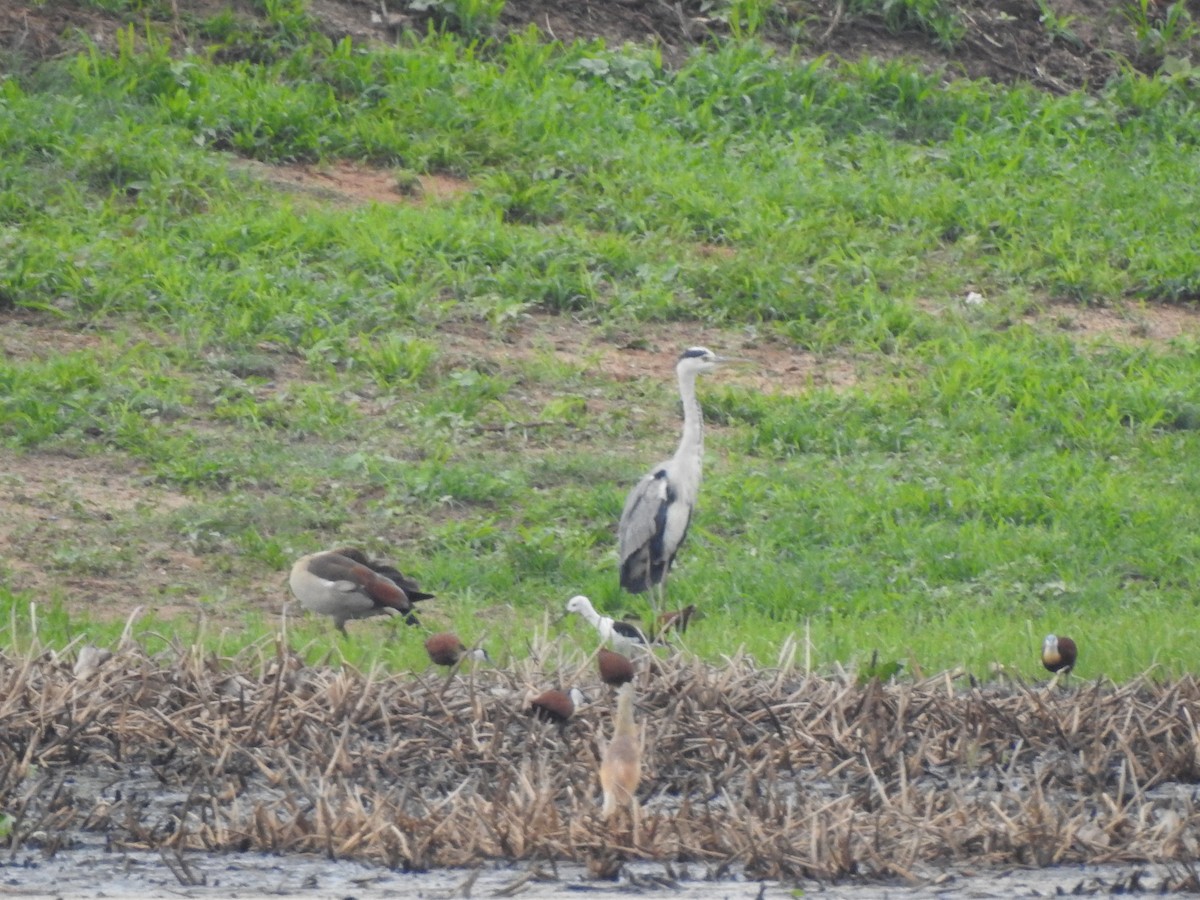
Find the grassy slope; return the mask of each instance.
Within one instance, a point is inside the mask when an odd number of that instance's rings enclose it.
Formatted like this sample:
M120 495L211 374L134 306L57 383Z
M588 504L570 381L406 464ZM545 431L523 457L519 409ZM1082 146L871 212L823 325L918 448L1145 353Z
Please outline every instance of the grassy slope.
M983 674L994 661L1032 675L1034 649L1047 629L1071 632L1085 649L1081 672L1125 677L1159 661L1170 671L1195 670L1198 486L1195 340L1153 346L1087 345L1023 319L1052 301L1088 305L1190 301L1200 292L1197 89L1188 78L1126 78L1097 94L1061 97L924 76L897 64L804 65L731 44L668 73L649 52L546 46L530 35L482 48L439 37L384 52L328 45L293 8L258 32L228 16L201 23L200 39L238 51L174 55L163 41L131 31L117 58L94 52L0 82L0 150L11 163L0 176L0 305L43 311L101 336L61 355L0 362L0 435L10 448L117 454L194 498L188 509L120 517L85 564L109 572L131 562L112 549L164 534L202 554L232 553L238 566L281 572L296 553L351 539L395 549L441 592L458 626L523 652L520 630L579 590L617 610L611 536L626 485L675 440L676 402L659 371L631 385L554 356L470 364L443 337L457 323L484 323L499 337L526 312L579 317L600 341L645 322L677 321L680 347L694 321L777 335L821 358L836 353L858 361L858 384L846 390L795 384L768 395L712 379L702 392L714 429L701 510L671 593L710 612L692 647L711 656L742 643L766 662L808 622L815 664L902 657L927 670L963 663ZM281 194L231 167L227 150L269 161L356 158L411 172L448 172L470 179L472 192L421 206L328 206ZM417 641L366 626L344 652L358 662L421 665ZM562 423L519 438L492 427L541 419ZM297 636L318 651L330 642L323 624L301 622ZM214 584L202 601L229 603L228 590ZM972 288L988 298L979 308L958 302ZM66 571L83 550L51 556ZM305 366L284 381L290 353Z

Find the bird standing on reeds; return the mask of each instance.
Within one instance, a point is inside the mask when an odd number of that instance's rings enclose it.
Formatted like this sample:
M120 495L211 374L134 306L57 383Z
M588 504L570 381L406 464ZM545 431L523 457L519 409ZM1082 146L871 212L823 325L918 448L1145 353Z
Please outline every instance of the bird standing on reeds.
M634 680L635 671L631 660L622 654L605 648L600 648L597 653L597 665L601 680L606 684L615 687L619 687Z
M582 595L576 595L569 600L566 607L566 614L577 613L594 627L604 641L611 642L613 646L628 650L637 647L645 647L648 642L644 633L629 622L619 621L607 616L602 616L596 611L588 598Z
M384 615L403 615L407 624L416 626L415 603L435 596L419 590L416 582L392 566L372 560L354 547L305 555L293 565L289 577L290 590L305 610L332 617L337 629L345 635L345 621Z
M568 691L553 689L545 691L529 700L527 710L528 714L543 721L553 722L562 726L566 725L580 708L588 701L583 691L574 686Z
M1043 641L1041 655L1042 664L1048 670L1056 674L1068 674L1073 668L1077 658L1077 648L1075 643L1070 637L1048 634Z
M633 842L637 843L638 817L638 808L636 792L641 776L641 761L644 744L644 728L638 726L633 717L634 688L630 682L619 689L612 738L602 747L599 777L603 793L602 815L607 822L622 808L628 808L630 814Z
M695 604L690 604L680 609L664 612L659 615L656 634L660 636L672 631L681 634L685 633L693 618L701 618Z
M723 363L740 360L722 357L703 347L693 347L684 351L675 366L684 415L682 435L674 455L641 478L627 496L618 527L621 587L633 594L651 591L651 607L655 614L664 606L665 582L673 561L687 534L697 497L702 475L703 443L703 416L696 394L696 378L701 373L711 371ZM659 602L654 602L655 591Z
M435 665L451 668L457 665L462 661L468 659L490 662L490 658L485 649L481 647L469 649L456 634L449 632L440 632L432 635L426 639L424 645L430 659Z

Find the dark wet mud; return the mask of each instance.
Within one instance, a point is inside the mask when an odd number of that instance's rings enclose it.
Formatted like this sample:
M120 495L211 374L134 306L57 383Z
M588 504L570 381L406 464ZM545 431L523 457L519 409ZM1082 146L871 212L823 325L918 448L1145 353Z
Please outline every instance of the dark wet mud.
M530 899L574 897L608 900L646 895L697 900L779 900L809 897L850 900L930 900L952 898L1030 898L1190 892L1184 869L1162 865L1061 866L1042 869L973 870L935 873L915 884L887 883L753 882L737 876L704 881L698 872L648 863L630 864L615 881L598 881L579 865L493 865L472 869L449 869L407 874L368 864L303 855L185 853L180 855L87 847L63 852L50 861L28 853L0 864L0 895L42 900L54 898L117 898L243 898L293 897L308 900L370 900L403 897L449 900L453 898L522 897Z
M594 661L548 647L507 669L483 668L445 675L368 673L306 664L280 644L221 660L181 648L152 658L133 646L111 655L41 651L15 658L0 654L0 809L3 838L0 896L619 896L646 892L683 897L833 897L1034 896L1050 894L1197 890L1193 861L1200 857L1200 687L1193 680L981 685L948 673L918 682L888 683L807 674L789 665L765 669L740 658L715 666L677 656L646 660L637 676L637 718L647 729L638 823L600 818L597 772L600 742L611 729L613 698L594 673ZM565 728L529 717L523 707L531 692L554 683L581 684L595 698Z

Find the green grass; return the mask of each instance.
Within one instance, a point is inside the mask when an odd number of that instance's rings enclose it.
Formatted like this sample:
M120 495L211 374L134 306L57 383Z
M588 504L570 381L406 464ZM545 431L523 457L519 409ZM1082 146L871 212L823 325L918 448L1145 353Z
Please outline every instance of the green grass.
M197 616L138 627L226 648L275 628L275 619L241 594L253 578L278 573L277 605L289 560L318 547L356 540L391 555L439 592L440 622L482 637L498 657L525 652L528 632L580 591L611 612L640 605L617 592L612 536L626 488L677 439L677 401L666 371L623 383L592 367L606 343L636 341L642 327L681 348L697 324L782 340L824 362L855 360L855 384L838 390L797 380L764 394L716 375L701 386L712 429L700 510L670 588L673 600L707 610L688 646L711 659L743 647L765 662L808 633L815 667L904 659L912 671L963 665L984 676L997 664L1032 677L1042 634L1062 630L1080 641L1083 676L1195 671L1196 563L1200 550L1200 367L1194 337L1141 345L1087 341L1055 327L1050 309L1189 303L1200 297L1197 85L1192 75L1124 76L1097 91L1059 96L926 74L898 63L806 64L733 39L669 71L651 49L547 44L533 32L477 44L443 33L372 51L316 35L301 4L270 4L256 25L225 15L194 24L197 51L185 54L145 24L125 31L115 55L94 49L0 80L0 312L19 310L89 339L0 362L0 438L7 452L108 458L188 501L172 509L120 511L47 544L35 528L13 538L52 572L116 577L154 540L187 549L223 579L173 589L196 604ZM234 157L274 162L361 159L414 177L436 173L468 179L469 191L423 204L328 204L255 180ZM344 642L322 622L298 620L288 634L314 660L329 652L353 664L424 668L417 632L366 621ZM36 598L42 639L115 641L125 623L87 614L67 587L48 598L5 592L11 638L30 628L28 604ZM509 358L502 341L530 319L574 323L597 353L567 362L548 343L533 357ZM750 33L771 4L730 4L729 13ZM200 619L231 607L245 610L245 629L213 628ZM456 333L493 337L486 359L458 348ZM581 623L564 622L551 632L588 647ZM960 303L970 289L987 298L978 308Z
M1184 3L1168 3L1160 13L1149 0L1128 0L1122 7L1122 13L1136 37L1136 52L1140 62L1160 66L1171 54L1179 54L1186 61L1188 44L1200 35L1200 31Z
M888 27L894 31L915 30L927 33L935 38L938 44L949 50L958 45L967 30L954 6L944 0L855 0L850 5L851 10L881 16Z

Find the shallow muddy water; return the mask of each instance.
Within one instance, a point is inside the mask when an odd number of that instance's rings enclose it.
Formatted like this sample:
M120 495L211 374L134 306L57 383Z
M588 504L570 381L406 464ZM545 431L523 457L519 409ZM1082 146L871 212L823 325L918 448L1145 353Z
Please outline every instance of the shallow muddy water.
M584 897L605 900L641 895L708 900L743 898L766 900L800 897L819 897L834 900L932 900L936 898L1011 898L1151 892L1180 887L1180 868L1148 865L1076 866L994 871L962 870L931 875L920 884L841 884L757 882L736 878L705 880L702 872L646 863L626 865L617 881L598 881L578 865L500 865L471 870L449 869L407 874L351 861L335 861L307 855L173 853L107 850L101 845L58 852L51 860L27 851L0 863L0 897L42 898L130 898L255 899L292 896L309 900L370 900L395 897L446 900L453 898L520 897L538 900L556 897Z

